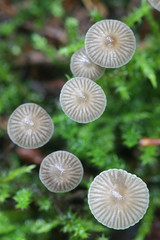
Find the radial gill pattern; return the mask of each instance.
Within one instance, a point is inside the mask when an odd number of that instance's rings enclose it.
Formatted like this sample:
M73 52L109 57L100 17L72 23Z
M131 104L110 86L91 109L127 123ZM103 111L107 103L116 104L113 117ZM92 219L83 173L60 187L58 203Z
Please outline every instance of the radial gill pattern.
M159 11L160 11L160 0L148 0L149 4L150 3L152 7Z
M39 176L41 181L49 191L54 192L67 192L73 190L80 183L83 176L83 168L81 163L79 159L71 153L64 151L57 151L48 155L42 162L40 168Z
M87 123L95 120L101 116L105 109L106 105L106 97L101 87L93 81L87 78L80 77L76 77L68 81L63 87L61 91L60 98L60 102L62 109L67 116L73 120L80 123Z
M19 106L11 115L8 121L8 126L7 128L8 134L11 140L16 144L21 147L28 149L34 149L42 146L48 142L51 137L53 133L54 127L52 120L46 111L40 106L36 104L32 103L27 103Z
M89 58L96 64L102 67L109 68L116 68L120 67L129 62L133 55L135 51L136 45L136 41L134 35L132 31L127 25L120 21L116 20L103 20L94 24L88 31L86 35L85 42L85 46L86 52Z
M97 65L91 61L88 57L84 48L81 48L72 55L71 60L70 69L74 76L79 77L84 77L88 78L92 80L96 80L99 79L104 72L105 69Z
M144 215L148 207L149 199L149 194L148 189L145 183L139 178L137 176L120 169L111 169L107 171L104 171L97 176L92 183L89 189L88 200L90 209L95 218L101 223L106 226L110 228L117 229L125 229L137 223Z

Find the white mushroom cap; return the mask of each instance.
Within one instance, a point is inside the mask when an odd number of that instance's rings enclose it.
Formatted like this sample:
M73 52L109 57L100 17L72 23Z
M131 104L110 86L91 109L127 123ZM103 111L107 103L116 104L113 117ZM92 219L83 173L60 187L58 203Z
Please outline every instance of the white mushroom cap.
M93 81L87 78L80 77L76 77L66 82L61 91L60 98L60 102L62 109L67 116L73 120L80 123L87 123L95 120L101 116L105 109L107 100L105 95L104 92L100 86Z
M137 176L120 169L109 169L111 170L104 171L97 176L93 181L89 189L88 198L89 206L92 213L97 220L104 225L110 228L117 229L125 229L137 223L144 215L148 207L149 199L149 194L148 189L145 183L139 178Z
M104 72L105 69L97 65L91 61L88 57L84 48L81 48L72 55L71 60L70 69L74 76L79 77L84 77L88 78L92 80L96 80L100 78Z
M122 66L129 62L133 55L135 51L136 45L136 41L134 35L132 31L127 25L120 21L116 20L103 20L94 24L88 31L85 38L85 46L86 52L89 58L96 64L102 67L109 68L117 68Z
M82 179L83 175L83 167L79 159L74 155L73 154L66 151L57 151L50 154L45 158L43 160L40 167L39 176L41 181L49 191L54 192L67 192L72 190L78 186Z
M152 7L159 11L160 11L160 0L148 0L149 4L150 3Z
M40 106L34 103L25 103L16 108L12 114L11 115L8 121L7 131L10 138L15 144L23 148L29 149L33 149L38 148L42 146L48 142L52 136L54 130L54 126L51 118L45 110Z

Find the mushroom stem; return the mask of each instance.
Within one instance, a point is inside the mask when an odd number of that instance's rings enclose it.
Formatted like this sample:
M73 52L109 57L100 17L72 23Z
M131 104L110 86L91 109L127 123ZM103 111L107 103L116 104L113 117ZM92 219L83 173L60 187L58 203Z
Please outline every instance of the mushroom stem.
M54 201L54 205L55 209L59 216L63 216L63 213L58 204L58 201L56 196L54 195L52 195L53 201Z

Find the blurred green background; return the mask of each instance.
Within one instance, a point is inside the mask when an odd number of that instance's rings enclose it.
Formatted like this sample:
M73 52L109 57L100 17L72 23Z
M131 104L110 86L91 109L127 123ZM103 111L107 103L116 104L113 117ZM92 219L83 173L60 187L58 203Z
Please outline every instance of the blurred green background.
M50 240L64 239L79 240L84 239L107 240L115 240L119 239L128 240L160 240L160 147L152 144L152 138L160 138L160 86L159 82L160 70L160 13L152 8L146 0L105 0L44 0L0 0L0 7L0 153L0 240ZM62 111L59 104L59 93L66 80L73 77L70 71L70 58L73 53L84 45L84 37L89 27L95 22L106 18L117 19L122 21L131 27L135 34L137 42L137 49L131 61L126 65L118 69L108 69L102 77L97 82L103 89L107 96L108 104L104 114L97 120L88 124L78 124L69 119ZM87 198L88 189L94 177L102 171L112 168L122 168L142 178L148 185L150 192L150 205L144 218L136 225L126 230L120 231L108 229L95 220L88 207ZM25 150L14 145L8 137L6 129L8 117L18 105L27 102L34 102L44 107L51 116L55 125L55 132L50 142L40 149L32 150ZM84 167L84 177L80 185L74 190L68 193L60 194L50 193L41 183L38 176L39 166L43 158L50 153L57 150L66 150L73 153L81 160ZM149 146L141 146L143 136L149 138Z

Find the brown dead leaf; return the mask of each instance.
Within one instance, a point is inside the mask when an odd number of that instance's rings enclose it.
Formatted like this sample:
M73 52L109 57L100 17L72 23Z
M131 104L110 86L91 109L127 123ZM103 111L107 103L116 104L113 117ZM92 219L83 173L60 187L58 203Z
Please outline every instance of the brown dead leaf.
M66 10L69 11L76 5L80 2L77 0L64 0L63 5Z
M1 129L6 131L7 130L7 126L8 122L6 118L0 117L0 127Z
M108 10L106 6L107 5L105 5L99 0L82 0L82 1L84 5L87 9L89 11L94 10L96 8L104 19L105 18L108 16Z
M62 23L62 19L60 19L53 17L55 18L50 18L46 23L44 27L40 30L38 30L34 24L35 23L31 21L27 21L20 27L23 29L28 32L36 32L36 33L41 35L47 38L51 44L55 45L59 45L57 46L64 44L62 45L66 44L67 40L67 35L65 31Z
M155 220L152 225L151 233L149 235L147 239L150 240L159 240L160 238L160 220L158 219L159 220Z
M33 65L48 64L52 64L52 61L46 56L45 55L43 52L34 50L30 50L30 51L23 52L19 57L18 56L15 62L18 67L22 67L28 65Z
M48 81L44 81L46 82L42 81L41 84L41 86L49 93L51 93L55 96L59 96L61 90L66 81L67 80L60 78L62 79L55 79Z
M26 149L18 147L16 147L16 151L18 155L20 158L28 163L32 163L37 165L41 165L40 164L42 161L44 157L39 149Z
M47 27L46 25L42 31L42 35L44 35L46 37L51 39L52 41L52 43L56 43L57 42L63 44L65 44L67 41L67 36L64 30L64 29L57 27L50 26L48 25Z
M4 19L8 18L13 17L17 14L17 10L15 6L12 4L10 0L1 0L0 3L0 18Z

